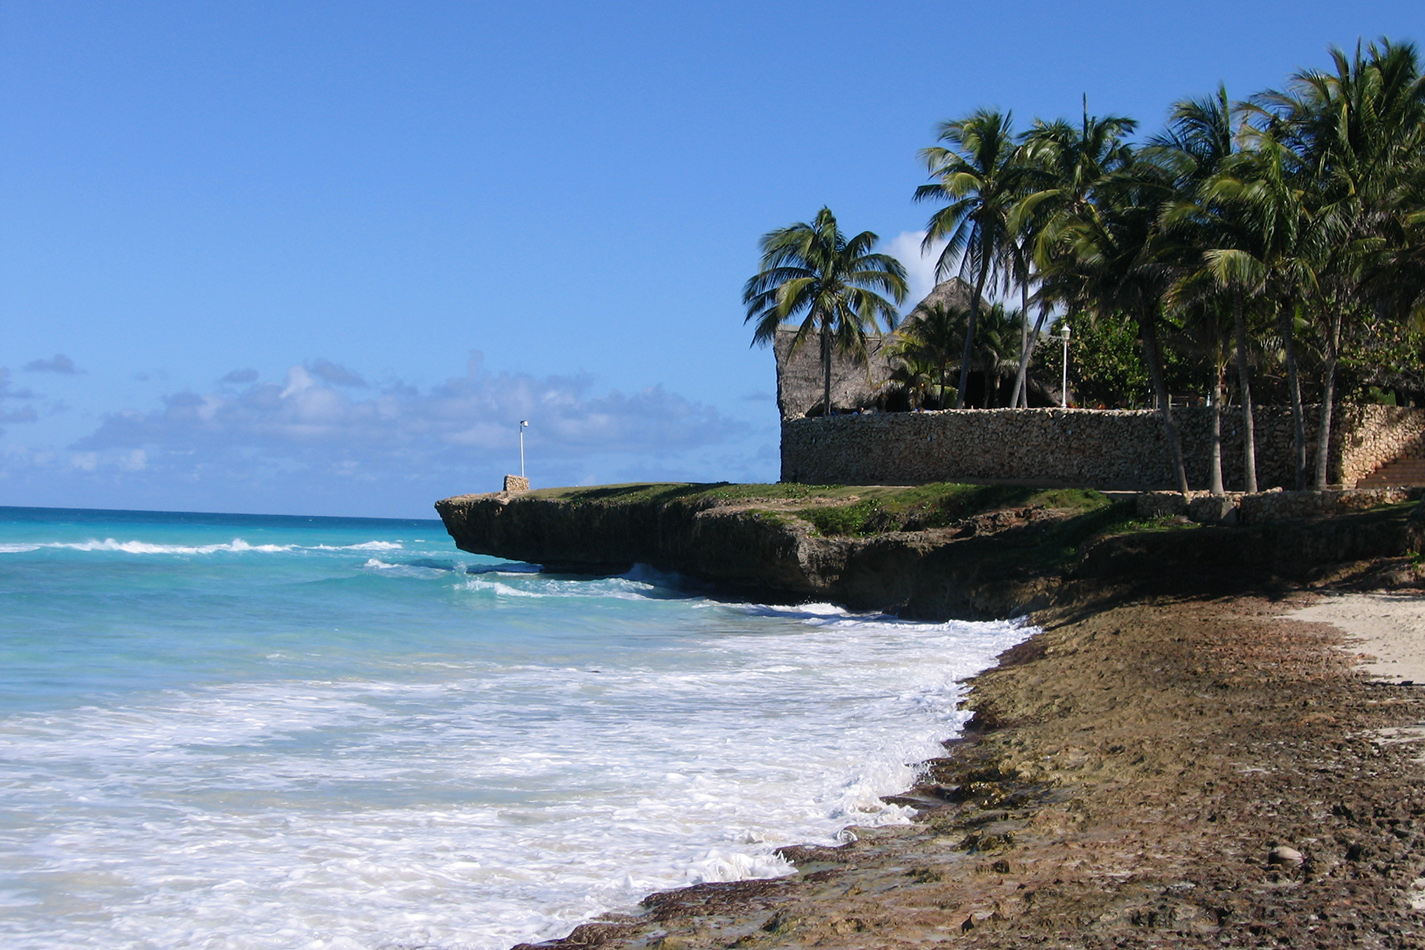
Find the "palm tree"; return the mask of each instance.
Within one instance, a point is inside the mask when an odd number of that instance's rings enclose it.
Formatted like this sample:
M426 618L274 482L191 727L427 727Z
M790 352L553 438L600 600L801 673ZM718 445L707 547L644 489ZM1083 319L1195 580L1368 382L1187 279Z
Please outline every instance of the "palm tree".
M1167 396L1160 334L1163 300L1169 281L1169 270L1162 262L1165 252L1159 221L1159 210L1172 192L1172 182L1160 166L1126 157L1124 168L1108 173L1092 188L1090 198L1081 209L1066 209L1048 222L1042 240L1060 247L1050 258L1043 278L1056 298L1076 309L1107 316L1116 313L1128 316L1137 326L1144 357L1160 411L1179 490L1186 495L1188 487L1180 437Z
M1206 201L1224 208L1233 225L1229 239L1207 252L1207 264L1219 286L1233 288L1240 372L1245 356L1243 297L1278 329L1286 368L1293 423L1296 488L1305 486L1305 431L1295 329L1297 302L1316 287L1316 262L1321 257L1317 243L1323 236L1309 212L1306 195L1290 171L1291 155L1272 135L1252 132L1253 146L1233 155L1204 189ZM1244 405L1251 398L1244 392Z
M1021 329L1025 322L1022 310L1007 311L1002 304L997 303L990 306L983 315L975 350L985 376L985 394L984 409L995 408L1001 379L1018 361L1015 355L1014 340L1024 338Z
M900 388L906 395L911 410L923 408L925 397L931 390L936 388L937 371L939 367L936 362L913 348L907 348L898 352L899 361L890 374L890 381L899 384ZM937 398L943 409L944 393L942 387Z
M1063 120L1047 123L1037 120L1024 136L1020 156L1023 196L1012 210L1009 222L1010 231L1019 237L1022 260L1018 262L1025 272L1023 288L1027 287L1029 268L1037 270L1041 276L1055 255L1062 253L1062 246L1049 235L1048 222L1090 212L1093 189L1109 175L1123 168L1131 154L1123 140L1136 126L1134 120L1122 116L1090 117L1085 100L1081 125L1077 126ZM1039 315L1031 332L1025 320L1027 344L1021 348L1011 405L1027 404L1027 371L1034 350L1052 308L1053 294L1041 287ZM1028 312L1027 294L1022 295L1021 310Z
M824 375L823 414L831 415L831 367L833 350L865 357L867 331L883 321L888 331L896 326L897 306L907 294L906 271L901 263L891 256L872 252L879 236L866 230L848 239L840 230L830 209L823 206L812 223L801 222L764 234L759 244L762 254L760 271L746 282L742 299L747 308L745 322L755 322L754 344L765 344L773 340L779 325L799 315L804 315L792 344L793 352L814 334L819 337Z
M1313 70L1295 73L1286 90L1269 92L1256 97L1257 114L1265 119L1265 130L1280 139L1294 153L1320 241L1314 292L1304 303L1322 338L1321 414L1313 480L1318 489L1326 487L1331 427L1342 334L1348 316L1354 324L1369 317L1367 264L1383 245L1382 230L1388 226L1389 198L1416 163L1425 137L1425 84L1415 46L1382 40L1363 49L1359 43L1353 57L1338 48L1331 49L1333 71Z
M945 395L948 391L948 368L961 346L969 316L969 309L940 302L936 302L928 306L922 305L916 308L911 318L902 323L898 331L897 353L904 359L928 362L938 370L938 408L947 408Z
M982 295L989 279L1004 273L1014 240L1008 221L1012 207L1020 195L1023 178L1009 113L980 109L965 118L941 123L937 140L948 144L925 148L920 153L934 182L917 187L915 201L948 200L948 204L931 215L922 247L927 250L942 239L946 243L937 263L937 280L947 275L958 257L962 274L973 275L974 290L964 339L956 408L963 408Z
M1163 224L1182 233L1186 238L1184 273L1170 292L1170 298L1193 297L1194 324L1205 333L1204 343L1214 369L1211 432L1211 484L1214 495L1224 491L1221 469L1221 408L1225 370L1218 304L1210 298L1225 294L1231 307L1237 371L1243 413L1245 490L1257 492L1254 418L1243 297L1261 286L1265 275L1256 248L1259 236L1241 213L1241 204L1223 200L1225 192L1217 186L1225 167L1237 153L1239 116L1221 84L1215 97L1182 100L1174 105L1167 132L1152 139L1153 153L1174 177L1177 194L1162 211Z

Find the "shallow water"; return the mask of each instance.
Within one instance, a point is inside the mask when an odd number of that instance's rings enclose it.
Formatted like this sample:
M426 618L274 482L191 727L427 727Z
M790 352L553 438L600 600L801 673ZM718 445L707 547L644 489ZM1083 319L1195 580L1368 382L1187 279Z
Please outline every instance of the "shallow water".
M848 825L904 821L905 812L878 799L912 783L916 767L961 725L958 683L1029 632L1013 624L919 624L849 614L824 604L787 609L715 601L647 570L601 580L560 577L456 551L438 522L0 509L0 944L8 948L382 948L407 944L489 949L558 936L599 911L631 907L647 892L703 881L779 875L789 870L773 851L787 842L835 842Z

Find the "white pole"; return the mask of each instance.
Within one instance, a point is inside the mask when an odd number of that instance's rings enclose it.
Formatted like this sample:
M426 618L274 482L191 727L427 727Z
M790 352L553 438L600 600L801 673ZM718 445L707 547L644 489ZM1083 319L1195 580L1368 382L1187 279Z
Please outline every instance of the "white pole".
M529 425L528 421L521 420L519 424L520 458L521 462L520 471L521 478L525 477L524 431Z
M1070 327L1066 322L1062 329L1063 351L1063 358L1061 392L1061 408L1067 408L1067 384L1068 350L1070 338Z

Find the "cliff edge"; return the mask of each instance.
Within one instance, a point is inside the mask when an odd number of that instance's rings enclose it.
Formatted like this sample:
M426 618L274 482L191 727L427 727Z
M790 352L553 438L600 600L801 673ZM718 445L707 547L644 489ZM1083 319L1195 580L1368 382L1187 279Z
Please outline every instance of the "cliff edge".
M435 505L456 545L467 552L541 564L548 571L578 573L619 573L638 563L700 579L745 596L783 603L830 601L855 610L877 610L920 619L1008 617L1044 608L1068 577L1095 578L1109 585L1190 589L1233 588L1284 578L1300 581L1342 562L1418 557L1425 534L1425 510L1416 502L1363 513L1231 528L1192 525L1178 518L1139 519L1131 502L1114 503L1094 492L1035 491L1011 486L922 486L913 488L697 485L629 485L456 496Z

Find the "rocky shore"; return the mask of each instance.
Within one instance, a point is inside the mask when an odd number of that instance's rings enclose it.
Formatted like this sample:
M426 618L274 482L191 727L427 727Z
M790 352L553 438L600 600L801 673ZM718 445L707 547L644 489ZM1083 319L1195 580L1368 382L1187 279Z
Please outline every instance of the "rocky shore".
M824 947L828 948L1001 947L1425 947L1425 745L1425 688L1367 677L1336 627L1285 618L1329 590L1395 587L1420 597L1421 512L1418 504L1362 514L1251 527L1129 532L1086 542L1070 564L1025 561L1018 576L1005 578L1006 553L1034 551L1030 536L1066 519L1049 511L1016 510L963 535L829 539L829 555L744 541L753 558L774 554L787 569L777 583L823 583L822 591L844 590L826 564L854 565L887 544L914 581L887 580L881 599L943 615L995 613L1018 601L1044 629L972 682L972 728L926 768L926 782L903 797L921 810L911 825L858 831L859 840L843 848L788 848L798 873L779 880L704 885L649 897L639 913L587 924L546 948ZM504 556L534 523L509 502L486 511L500 526ZM666 520L662 537L678 551L677 530ZM734 561L732 542L709 560ZM1013 594L985 594L997 581ZM926 562L951 571L937 580ZM623 536L649 528L628 521Z
M1104 604L1092 588L1045 613L1046 631L1015 649L973 683L974 728L928 768L927 782L905 796L923 810L910 826L865 830L845 848L787 848L799 871L788 879L707 885L650 896L640 915L589 924L549 948L864 948L1353 947L1414 948L1425 945L1425 880L1425 769L1410 729L1425 719L1425 693L1418 687L1375 683L1356 672L1334 628L1280 618L1309 596L1208 598L1151 596Z

